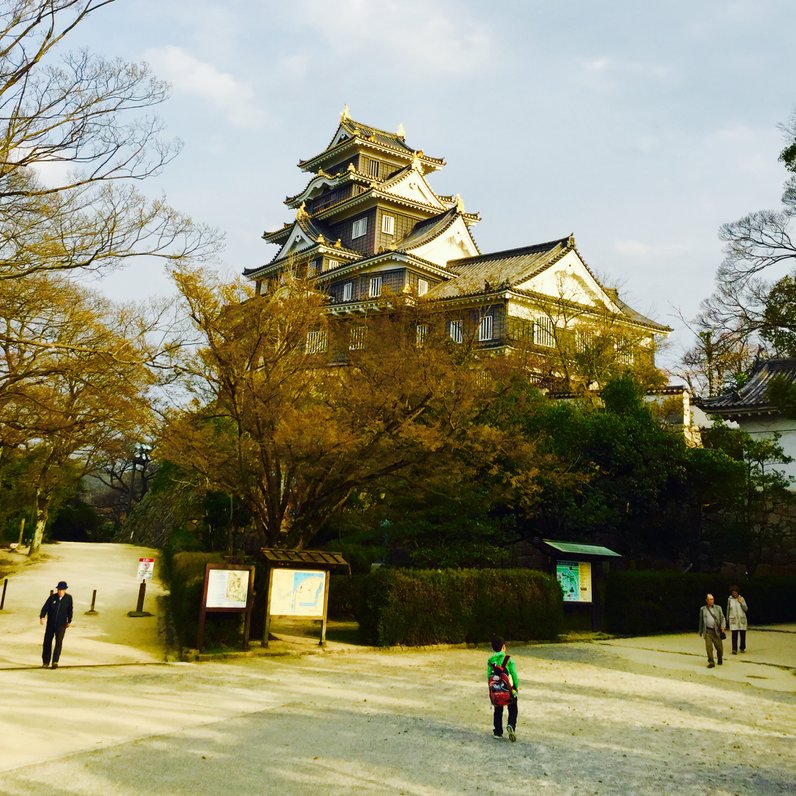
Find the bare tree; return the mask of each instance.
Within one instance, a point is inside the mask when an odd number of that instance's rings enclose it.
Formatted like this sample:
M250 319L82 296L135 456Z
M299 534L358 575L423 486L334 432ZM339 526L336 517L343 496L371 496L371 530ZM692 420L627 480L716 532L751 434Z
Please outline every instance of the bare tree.
M162 122L150 111L167 96L167 86L152 75L147 65L105 60L87 52L58 54L76 27L114 0L2 0L0 7L0 279L13 279L40 271L96 268L115 265L133 256L148 255L178 261L216 251L219 236L169 207L162 199L152 201L139 194L134 184L158 173L179 152L179 142L161 140Z

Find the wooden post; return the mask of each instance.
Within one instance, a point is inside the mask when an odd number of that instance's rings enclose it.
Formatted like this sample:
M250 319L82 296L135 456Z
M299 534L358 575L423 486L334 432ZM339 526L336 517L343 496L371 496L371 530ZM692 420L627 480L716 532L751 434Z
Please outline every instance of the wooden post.
M330 571L325 571L324 588L323 611L321 633L321 637L319 643L320 646L325 646L326 642L327 616L328 602L330 575L331 575Z
M269 644L270 629L271 623L271 598L273 582L273 574L274 570L272 567L268 572L268 589L266 603L266 610L264 628L264 632L262 644L263 648L268 648Z
M140 584L136 610L128 612L128 616L133 617L145 617L152 616L152 614L143 610L146 588L146 581L142 580Z
M85 613L88 615L96 614L95 606L97 591L98 590L94 589L92 594L92 598L90 610Z
M3 610L6 593L6 592L8 581L7 577L4 581L2 593L2 598L0 598L0 610Z

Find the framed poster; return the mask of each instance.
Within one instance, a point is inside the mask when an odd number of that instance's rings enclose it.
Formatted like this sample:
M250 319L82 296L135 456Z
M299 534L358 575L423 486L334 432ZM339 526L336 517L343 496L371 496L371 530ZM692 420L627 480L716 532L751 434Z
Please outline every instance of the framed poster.
M271 583L269 591L269 613L273 616L297 616L311 618L324 618L325 600L327 586L328 570L272 569L271 574Z
M210 569L207 572L207 589L205 601L205 608L221 608L245 610L247 606L247 600L249 592L249 581L252 573L248 570Z
M243 613L245 617L243 633L243 649L248 650L253 595L254 567L249 565L221 564L207 563L205 569L205 574L197 637L197 649L201 651L204 645L204 637L207 613Z
M556 577L561 587L564 602L592 603L592 586L591 563L583 561L570 561L558 560L556 564Z

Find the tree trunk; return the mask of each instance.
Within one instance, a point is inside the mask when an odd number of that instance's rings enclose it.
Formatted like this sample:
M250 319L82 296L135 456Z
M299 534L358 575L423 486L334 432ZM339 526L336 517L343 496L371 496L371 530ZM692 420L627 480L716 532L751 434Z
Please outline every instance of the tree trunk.
M37 554L42 542L45 528L49 517L50 499L49 494L43 492L41 486L36 489L36 510L35 527L29 550L28 555L32 556Z

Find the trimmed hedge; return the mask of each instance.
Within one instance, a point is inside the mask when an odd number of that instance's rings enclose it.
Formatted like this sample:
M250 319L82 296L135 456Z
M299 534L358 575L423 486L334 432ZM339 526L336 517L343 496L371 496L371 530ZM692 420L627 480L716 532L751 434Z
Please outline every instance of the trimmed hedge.
M699 608L704 604L706 593L712 593L720 606L725 610L730 586L736 583L749 604L749 620L751 625L796 621L796 577L754 577L740 582L718 574L684 573L661 571L627 571L609 573L607 580L606 609L606 628L609 632L634 635L697 630Z
M408 570L383 567L364 577L357 613L362 641L378 646L403 645L411 646L486 641L495 633L511 640L554 639L560 631L563 619L561 590L556 580L545 573L528 569L434 570Z

